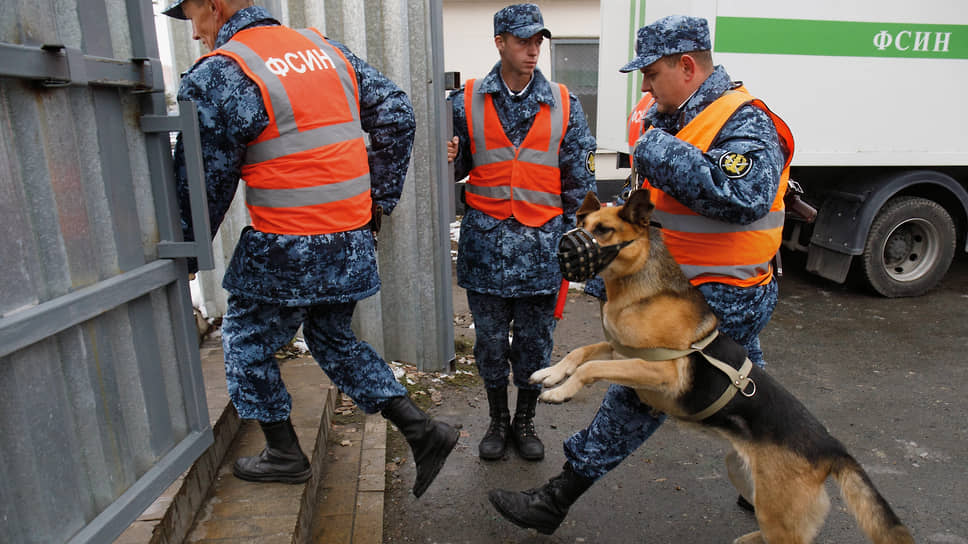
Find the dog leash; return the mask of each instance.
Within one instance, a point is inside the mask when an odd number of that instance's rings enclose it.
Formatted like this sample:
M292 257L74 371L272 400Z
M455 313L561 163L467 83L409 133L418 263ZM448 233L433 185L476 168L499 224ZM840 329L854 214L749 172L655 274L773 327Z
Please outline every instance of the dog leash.
M747 357L741 366L739 370L724 362L704 352L705 348L718 337L719 331L715 330L708 336L692 344L689 349L679 350L668 348L632 348L619 343L609 332L605 327L603 322L603 331L606 339L613 349L621 354L635 356L645 360L654 361L663 361L677 359L698 352L713 366L728 376L730 384L717 400L701 411L693 415L681 416L681 420L700 421L711 416L723 408L735 395L737 391L749 398L756 394L756 384L749 376L753 366L752 361ZM747 393L747 389L751 384L753 388Z

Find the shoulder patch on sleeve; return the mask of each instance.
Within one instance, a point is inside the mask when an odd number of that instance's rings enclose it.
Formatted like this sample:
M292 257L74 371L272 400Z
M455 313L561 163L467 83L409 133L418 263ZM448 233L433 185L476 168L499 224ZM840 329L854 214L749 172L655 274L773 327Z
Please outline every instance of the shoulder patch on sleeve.
M586 154L585 160L584 162L586 170L593 175L595 172L595 155L593 151L588 151Z
M727 152L722 155L719 160L719 166L728 178L733 179L741 178L748 174L752 167L753 163L753 159L742 154L731 152Z

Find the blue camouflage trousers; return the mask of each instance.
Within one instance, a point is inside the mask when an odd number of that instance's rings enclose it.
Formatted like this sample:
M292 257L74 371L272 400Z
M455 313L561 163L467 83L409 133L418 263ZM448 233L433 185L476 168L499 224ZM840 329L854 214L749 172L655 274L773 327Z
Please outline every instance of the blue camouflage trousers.
M291 409L291 398L282 379L275 353L292 339L301 325L308 348L319 365L333 383L366 413L377 413L389 399L406 395L407 391L395 378L391 369L370 345L357 339L350 326L356 302L290 307L231 294L222 327L226 379L230 397L241 418L270 422L288 419Z
M647 440L664 422L666 415L654 413L651 407L641 402L634 389L613 384L607 391L599 409L589 426L568 438L564 443L565 456L572 468L581 475L596 480L617 466ZM771 317L778 298L778 285L775 279L768 284L752 288L739 288L717 283L707 283L699 286L711 308L720 319L719 330L744 346L752 362L761 367L765 366L758 336Z
M508 387L509 373L513 372L513 384L520 389L540 390L541 385L529 383L528 379L532 373L549 365L553 346L553 333L556 326L554 311L557 295L553 294L524 297L507 298L467 290L466 294L474 321L475 337L474 353L478 370L486 389ZM508 340L513 325L513 341Z

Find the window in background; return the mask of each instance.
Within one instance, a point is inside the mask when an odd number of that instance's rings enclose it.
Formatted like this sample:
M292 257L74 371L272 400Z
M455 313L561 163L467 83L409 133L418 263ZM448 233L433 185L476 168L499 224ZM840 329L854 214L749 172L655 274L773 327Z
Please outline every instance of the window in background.
M569 90L579 98L589 126L593 135L596 134L597 108L598 66L599 47L598 39L564 39L556 38L551 41L551 79L567 86Z

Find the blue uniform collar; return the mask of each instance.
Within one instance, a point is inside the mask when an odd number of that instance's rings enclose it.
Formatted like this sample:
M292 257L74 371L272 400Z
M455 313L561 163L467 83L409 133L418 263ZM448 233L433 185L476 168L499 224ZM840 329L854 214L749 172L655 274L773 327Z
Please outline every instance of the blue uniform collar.
M554 100L550 84L541 71L536 68L534 73L534 77L530 83L529 87L522 96L529 97L538 102L554 105ZM501 62L497 62L488 74L482 79L479 92L483 94L504 93L508 94L505 85L501 78L500 73Z
M265 8L257 6L252 6L237 11L220 29L216 38L215 47L219 48L229 41L237 32L247 27L255 25L260 26L273 24L278 25L280 24Z

